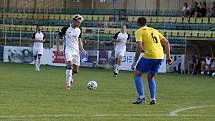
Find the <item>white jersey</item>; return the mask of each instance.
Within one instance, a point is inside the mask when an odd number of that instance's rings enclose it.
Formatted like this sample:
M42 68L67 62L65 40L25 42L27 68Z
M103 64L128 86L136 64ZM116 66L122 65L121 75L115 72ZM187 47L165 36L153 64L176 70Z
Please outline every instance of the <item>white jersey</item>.
M127 40L131 39L130 38L129 34L120 32L118 32L118 34L117 32L113 38L116 39L121 40L118 42L116 42L115 49L115 51L121 51L119 50L124 51L126 51L126 46Z
M69 27L66 32L65 35L64 42L66 51L67 49L71 50L75 50L73 51L79 52L79 39L78 41L79 37L79 36L81 32L81 31L77 26L75 29L71 27Z
M36 40L40 40L40 41L44 40L44 34L41 32L37 32L33 34L32 38ZM43 46L43 42L34 42L34 43L33 47L36 48L42 48Z
M60 33L59 31L58 35L61 37L64 37L64 50L71 50L75 51L79 53L79 43L78 39L81 38L81 32L80 28L77 27L75 28L70 27L66 26L68 27L63 27L61 31Z
M206 64L207 65L211 65L211 58L205 58Z

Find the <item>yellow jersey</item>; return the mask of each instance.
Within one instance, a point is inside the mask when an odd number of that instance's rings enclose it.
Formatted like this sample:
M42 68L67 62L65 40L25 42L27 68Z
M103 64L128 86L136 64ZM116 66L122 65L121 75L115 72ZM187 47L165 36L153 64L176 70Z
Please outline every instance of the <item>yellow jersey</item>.
M135 34L136 42L142 42L142 48L144 52L144 58L151 59L162 59L164 58L164 54L162 45L161 44L161 40L165 37L162 34L155 29L150 27L145 26L140 28L135 32Z

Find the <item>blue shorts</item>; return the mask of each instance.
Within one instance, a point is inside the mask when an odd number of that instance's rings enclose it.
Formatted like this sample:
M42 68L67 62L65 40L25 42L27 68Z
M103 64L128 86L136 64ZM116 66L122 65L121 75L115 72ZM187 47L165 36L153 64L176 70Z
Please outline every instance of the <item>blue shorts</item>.
M137 70L138 70L143 73L148 72L149 72L153 75L156 75L157 74L159 69L161 65L163 60L161 59L147 59L143 57L142 57L137 64L136 69Z

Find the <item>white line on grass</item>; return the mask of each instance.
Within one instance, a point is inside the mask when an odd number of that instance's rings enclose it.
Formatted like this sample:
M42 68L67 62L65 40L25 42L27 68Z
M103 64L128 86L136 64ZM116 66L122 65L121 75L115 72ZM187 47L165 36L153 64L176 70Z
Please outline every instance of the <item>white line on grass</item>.
M215 107L215 105L209 105L205 106L193 106L191 107L178 109L169 113L169 116L177 116L177 113L180 112L188 110L195 109L204 108Z

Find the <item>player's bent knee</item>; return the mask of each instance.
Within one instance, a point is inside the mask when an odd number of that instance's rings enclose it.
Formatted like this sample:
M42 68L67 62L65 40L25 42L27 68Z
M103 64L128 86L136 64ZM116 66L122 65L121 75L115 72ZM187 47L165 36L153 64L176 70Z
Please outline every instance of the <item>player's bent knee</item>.
M154 78L155 74L148 73L147 79L150 80L154 80Z
M134 72L134 76L141 76L142 74L140 71L136 70Z
M79 71L75 69L74 68L72 72L75 74L79 73L77 72Z

